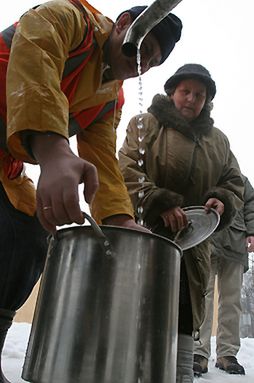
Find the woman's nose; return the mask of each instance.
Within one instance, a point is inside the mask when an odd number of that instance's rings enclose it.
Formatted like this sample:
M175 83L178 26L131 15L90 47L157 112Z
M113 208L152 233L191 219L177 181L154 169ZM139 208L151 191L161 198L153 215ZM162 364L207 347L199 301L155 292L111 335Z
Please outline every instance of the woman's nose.
M195 95L193 93L189 93L187 96L188 103L189 102L194 103L196 99Z

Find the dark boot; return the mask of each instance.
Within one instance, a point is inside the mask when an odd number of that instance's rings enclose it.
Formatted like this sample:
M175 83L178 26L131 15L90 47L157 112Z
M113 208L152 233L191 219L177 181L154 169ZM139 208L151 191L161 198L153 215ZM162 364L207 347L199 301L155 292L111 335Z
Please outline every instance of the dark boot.
M215 366L216 367L230 374L234 374L245 375L245 372L244 367L239 364L236 357L234 356L226 356L218 358L216 363Z
M1 357L4 344L7 332L10 327L12 323L13 318L15 314L15 311L12 311L4 309L0 309L0 383L10 383L4 376L2 371L1 362Z
M197 377L201 377L203 373L207 373L208 371L208 359L203 356L198 354L194 354L194 359L193 368L194 376Z

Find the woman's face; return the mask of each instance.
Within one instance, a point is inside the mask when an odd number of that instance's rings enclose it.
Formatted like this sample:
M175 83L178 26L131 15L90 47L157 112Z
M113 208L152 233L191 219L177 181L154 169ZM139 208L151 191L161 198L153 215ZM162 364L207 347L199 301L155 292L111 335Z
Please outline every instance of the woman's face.
M186 120L191 121L197 118L201 112L204 106L206 99L207 94L206 87L201 81L194 79L187 79L181 81L177 86L173 94L170 96L176 108L182 115Z

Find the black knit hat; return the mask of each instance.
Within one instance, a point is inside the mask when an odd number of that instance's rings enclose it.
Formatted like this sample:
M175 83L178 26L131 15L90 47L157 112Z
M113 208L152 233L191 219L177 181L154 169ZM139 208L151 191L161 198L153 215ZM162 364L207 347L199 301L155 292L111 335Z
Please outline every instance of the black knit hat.
M168 93L168 90L173 88L179 84L182 80L186 79L195 78L199 80L205 84L211 100L213 99L216 93L216 85L209 72L205 67L199 64L185 64L176 71L174 75L169 78L166 82L164 86L165 92Z
M164 19L152 28L151 32L154 35L160 46L162 58L160 64L164 62L174 48L176 42L180 40L182 28L182 22L178 17L171 13L169 13ZM134 21L148 6L135 6L121 13L121 14L125 12L129 12ZM118 18L121 16L119 14Z

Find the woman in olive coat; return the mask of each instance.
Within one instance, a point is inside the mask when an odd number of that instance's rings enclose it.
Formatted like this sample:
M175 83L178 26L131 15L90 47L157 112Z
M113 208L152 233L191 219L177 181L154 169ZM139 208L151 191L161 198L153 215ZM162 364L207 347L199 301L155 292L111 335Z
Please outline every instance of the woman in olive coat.
M178 69L174 75L169 78L165 84L166 95L155 95L147 113L133 117L129 122L126 138L119 152L120 167L128 190L132 200L137 218L142 217L144 224L154 232L158 234L173 238L176 233L188 224L186 216L182 208L186 206L205 206L207 210L214 208L219 213L221 218L218 230L226 226L231 222L236 210L241 207L242 203L243 184L238 164L231 150L228 139L219 129L215 128L210 114L212 107L212 101L216 92L216 85L207 69L198 64L186 64ZM204 298L209 277L210 259L209 242L205 241L199 245L183 252L181 267L180 298L179 303L179 334L183 334L184 343L190 345L186 348L192 349L192 334L197 340L200 326L204 317ZM192 363L189 363L189 374L192 374ZM178 374L177 381L182 381Z

